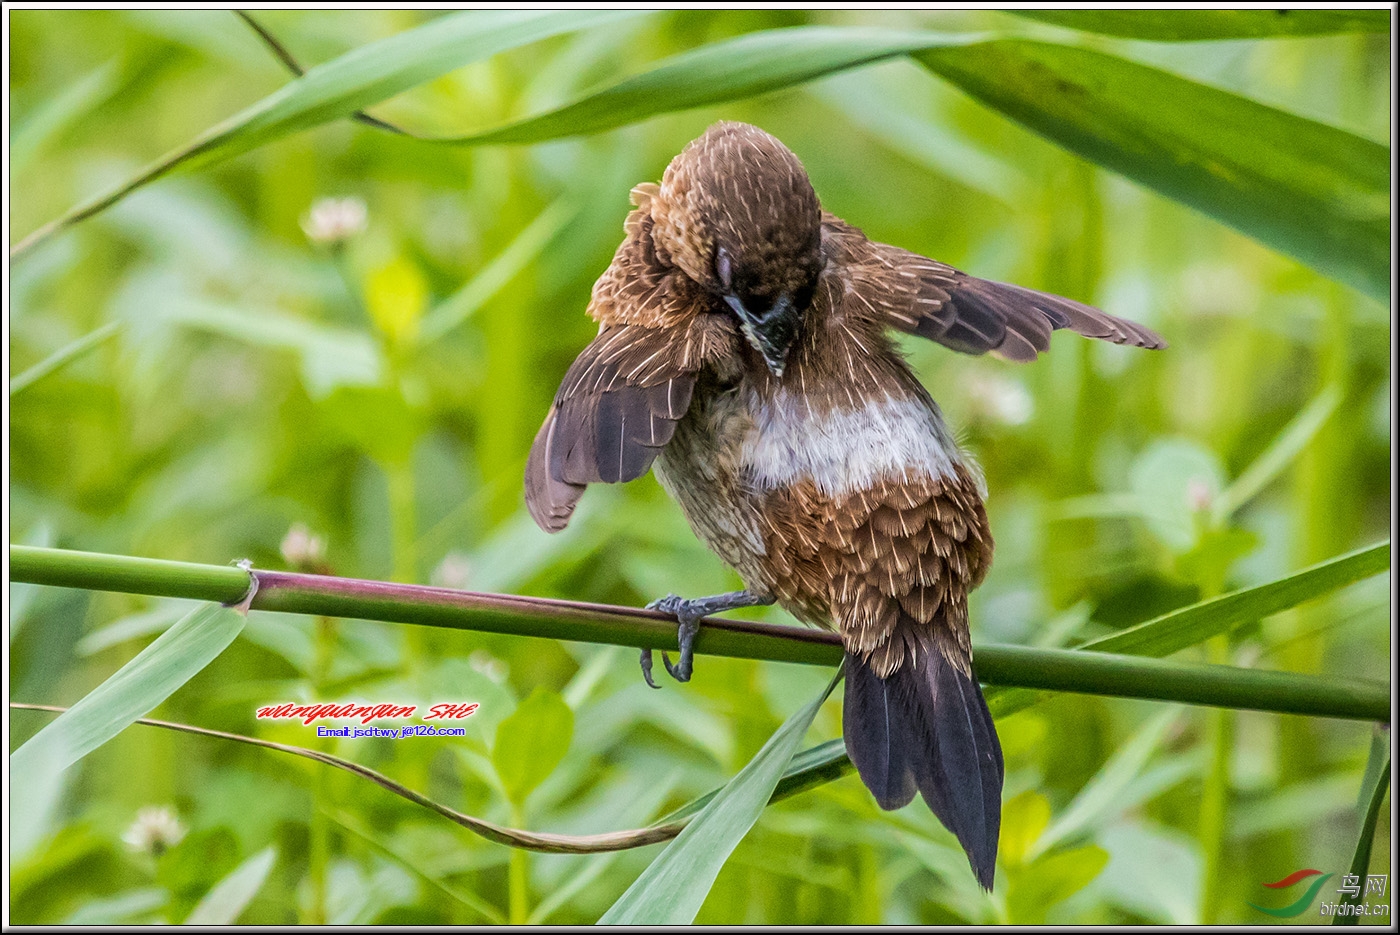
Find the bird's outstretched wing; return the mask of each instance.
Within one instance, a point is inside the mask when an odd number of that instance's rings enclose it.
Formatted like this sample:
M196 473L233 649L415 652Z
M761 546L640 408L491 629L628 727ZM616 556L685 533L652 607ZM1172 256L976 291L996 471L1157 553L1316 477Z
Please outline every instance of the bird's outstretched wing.
M981 354L989 351L1012 361L1030 361L1049 348L1052 330L1066 328L1088 337L1150 349L1166 348L1166 341L1150 329L1070 299L1017 286L972 277L952 267L911 252L868 240L860 230L827 213L823 219L823 245L831 262L827 266L843 279L847 308L874 321L938 342L962 353Z
M537 524L550 533L564 528L588 482L618 483L638 478L648 470L659 449L672 439L676 423L689 408L696 372L681 368L680 348L685 333L676 329L623 325L604 329L573 363L535 440L528 459L525 480L526 502Z
M602 324L600 332L571 365L532 447L526 467L525 492L527 505L538 526L551 533L564 529L588 482L623 483L646 474L660 448L670 441L677 422L689 408L696 376L702 368L736 352L738 335L729 317L712 313L711 304L690 281L657 259L651 237L652 220L648 208L656 186L640 186L632 192L637 208L626 221L627 236L609 268L595 285L589 313Z

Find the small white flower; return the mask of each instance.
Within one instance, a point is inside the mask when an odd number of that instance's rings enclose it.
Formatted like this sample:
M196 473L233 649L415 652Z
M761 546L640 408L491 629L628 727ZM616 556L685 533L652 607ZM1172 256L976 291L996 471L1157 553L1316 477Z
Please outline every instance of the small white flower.
M299 522L293 524L280 544L281 554L288 564L294 567L303 567L323 563L325 555L325 543L322 537L313 535L306 525Z
M180 841L186 835L186 830L170 807L164 806L149 806L141 809L133 823L122 835L122 839L133 851L148 853L157 856Z
M367 206L361 198L351 196L343 198L324 198L315 202L301 221L302 228L309 240L317 244L337 244L364 230L367 224Z
M430 577L430 582L436 586L460 589L465 588L471 577L472 565L465 555L456 552L452 552L445 556L433 571Z

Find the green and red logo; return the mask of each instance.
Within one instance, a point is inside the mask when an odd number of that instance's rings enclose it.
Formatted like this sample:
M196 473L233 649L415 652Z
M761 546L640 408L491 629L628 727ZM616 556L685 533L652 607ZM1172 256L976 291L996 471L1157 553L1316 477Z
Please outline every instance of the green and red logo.
M1269 915L1280 918L1291 918L1302 914L1312 905L1321 889L1333 874L1325 874L1315 869L1300 869L1276 882L1261 884L1265 887L1278 890L1289 889L1306 879L1316 877L1301 896L1294 902L1288 905L1276 908L1261 906L1251 902L1250 906Z

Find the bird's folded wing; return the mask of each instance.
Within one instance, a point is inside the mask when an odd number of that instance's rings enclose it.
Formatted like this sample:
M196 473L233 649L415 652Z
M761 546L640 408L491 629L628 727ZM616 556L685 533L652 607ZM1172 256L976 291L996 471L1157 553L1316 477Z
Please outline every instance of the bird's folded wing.
M1151 329L1063 297L973 277L943 263L895 247L868 240L861 231L828 214L823 221L823 242L830 260L827 269L842 280L844 301L851 312L929 339L963 353L980 354L990 351L1012 361L1030 361L1049 348L1051 331L1065 327L1085 336L1148 349L1162 349L1167 343Z
M553 532L565 527L587 483L623 483L646 474L660 448L670 441L677 422L689 408L697 372L710 360L723 353L732 353L733 329L716 317L699 313L686 326L650 327L639 325L606 326L571 365L532 447L526 467L525 488L527 506L540 528Z

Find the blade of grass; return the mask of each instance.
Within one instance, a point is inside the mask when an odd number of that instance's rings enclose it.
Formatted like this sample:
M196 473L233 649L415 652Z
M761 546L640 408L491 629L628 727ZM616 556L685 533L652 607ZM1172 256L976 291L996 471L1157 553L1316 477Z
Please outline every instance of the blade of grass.
M40 763L63 770L110 740L138 718L154 709L212 661L235 639L246 623L246 609L207 604L190 612L125 665L58 718L29 739L11 755L11 771L24 785L38 780L37 770Z
M1267 584L1235 592L1185 607L1113 634L1080 645L1077 650L1162 658L1234 629L1288 609L1390 569L1390 544L1386 542L1337 557ZM1005 717L1036 702L1043 694L1023 688L991 687L985 695L995 717Z
M1340 405L1342 394L1337 386L1328 386L1303 408L1257 458L1222 492L1213 508L1215 522L1222 523L1282 473L1308 445Z
M115 93L120 84L122 74L119 61L112 60L87 73L46 104L36 110L14 129L9 150L11 179L20 178L30 167L36 155L70 128L81 121Z
M1388 301L1390 286L1389 151L1384 145L1182 77L1088 49L1021 40L1003 40L916 53L919 62L974 97L1078 155L1203 212L1320 271L1382 301Z
M553 239L578 213L578 206L556 201L545 209L513 239L511 243L456 292L426 314L420 325L420 341L430 343L443 337L489 301L517 275L537 258Z
M1078 647L1084 650L1160 657L1168 655L1244 624L1259 620L1385 571L1390 568L1390 543L1386 542L1354 551L1315 565L1270 583L1238 591L1192 605Z
M1383 145L1166 72L1085 49L1019 40L984 41L885 30L798 27L749 34L682 53L645 72L549 112L470 135L439 140L443 143L531 142L610 129L656 115L777 90L831 73L907 53L984 103L1078 154L1177 199L1382 300L1389 295L1389 157ZM320 67L158 162L130 182L78 208L25 239L11 253L15 256L62 227L95 213L178 165L228 157L289 133L348 113L466 61L583 25L552 13L548 28L537 22L474 21L471 28L461 26L459 13L360 49Z
M11 379L9 385L10 394L12 398L43 378L98 347L117 334L123 326L123 322L115 321L106 324L84 336L71 342Z
M1182 709L1173 706L1153 716L1141 726L1131 738L1112 754L1104 765L1083 787L1061 814L1052 822L1026 852L1025 862L1029 863L1062 843L1080 834L1096 822L1101 822L1110 808L1117 811L1127 807L1122 801L1125 790L1143 771L1179 717Z
M676 112L727 101L738 100L800 84L830 74L933 47L968 42L967 38L924 32L813 26L760 31L723 40L667 58L648 70L549 111L478 132L439 140L447 144L530 143L609 130L664 113Z
M505 916L471 890L461 890L446 882L418 864L412 857L404 854L366 827L348 811L320 808L322 813L381 852L436 889L484 917L488 923L500 925L506 922Z
M285 46L260 23L244 10L233 11L268 47L275 57L297 78L305 74L305 70ZM356 111L351 118L368 125L397 134L410 135L406 131L392 124L374 117L362 111Z
M976 41L972 38L833 27L799 27L753 33L704 46L664 60L649 70L547 112L472 134L439 140L452 144L526 143L607 130L649 117L778 90L843 70L906 54L974 97L1073 152L1206 213L1319 270L1384 301L1389 295L1389 153L1381 144L1164 71L1086 49L1015 39Z
M180 167L188 169L226 159L288 135L343 117L472 62L556 35L596 26L645 12L629 10L488 10L459 12L441 16L425 24L353 50L329 62L309 69L304 75L147 166L134 177L99 196L86 201L27 236L10 250L13 259L65 228L100 212L133 192Z
M1377 822L1390 782L1391 765L1389 731L1378 728L1374 734L1360 797L1360 818L1357 842L1348 872L1356 881L1367 881ZM1348 895L1340 902L1359 907L1366 894L1366 882L1360 882L1360 889L1355 897ZM1353 914L1337 914L1333 921L1334 925L1359 925L1360 916Z
M246 860L217 883L196 905L184 921L185 925L213 926L234 924L252 899L262 887L276 860L277 852L275 846L269 846Z
M747 765L712 799L599 920L599 924L655 925L692 923L726 860L762 812L815 715L835 687L840 671L818 698L792 715L773 735Z
M1069 28L1127 38L1163 41L1219 40L1356 33L1389 32L1391 15L1385 10L1262 9L1249 10L1195 9L1188 10L1152 9L1115 10L1103 9L1059 10L1043 9L1008 10L1019 16Z

